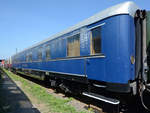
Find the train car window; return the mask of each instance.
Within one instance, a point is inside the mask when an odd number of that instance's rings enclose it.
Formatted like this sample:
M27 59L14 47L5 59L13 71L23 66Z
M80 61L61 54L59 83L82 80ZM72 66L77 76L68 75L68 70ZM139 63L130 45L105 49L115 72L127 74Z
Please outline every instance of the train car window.
M101 53L101 27L97 27L91 30L91 42L90 47L91 53L92 55L96 54Z
M32 62L32 53L28 53L26 56L26 62Z
M29 56L29 62L32 62L32 53L30 53Z
M46 54L46 60L49 60L50 58L50 46L48 46L50 45L46 46L46 52L45 50Z
M42 48L39 48L38 52L38 56L37 54L38 57L38 60L41 61L42 59Z
M18 58L14 57L14 63L17 63L17 59Z
M79 34L72 36L67 39L67 56L72 57L76 56L80 56L80 34Z
M27 53L26 58L26 62L30 61L29 60L29 57Z

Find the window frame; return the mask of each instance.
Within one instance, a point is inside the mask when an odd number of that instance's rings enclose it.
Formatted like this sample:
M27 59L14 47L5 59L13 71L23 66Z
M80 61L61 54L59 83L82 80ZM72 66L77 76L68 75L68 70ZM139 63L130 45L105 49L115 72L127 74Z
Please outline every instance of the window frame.
M90 55L98 55L102 54L102 43L101 30L101 25L97 25L99 26L92 27L89 31L90 31ZM94 38L97 40L95 37L93 37L92 31L96 29L97 29L100 28L100 32L99 37L100 35L99 42L100 40L99 44L100 43L98 50L99 48L99 52L96 52L96 51L95 47L93 43L94 39L93 41Z
M45 58L46 60L50 60L51 58L51 56L50 49L51 51L50 46L49 44L45 46ZM48 55L47 57L47 53L48 51ZM48 58L48 56L49 56L49 57Z
M33 60L32 56L32 52L30 52L26 54L26 62L32 62Z
M42 61L43 57L43 55L42 51L43 47L39 47L38 50L37 55L37 59L38 61Z
M32 52L30 52L29 55L29 62L32 62L33 58L32 57Z
M66 38L67 40L66 55L68 58L71 57L79 57L80 55L80 38L81 38L80 33L75 33L77 34L74 34L70 36L69 36ZM79 46L79 52L78 50L79 54L79 55L68 55L68 45L70 40L74 40L75 39L78 38ZM79 37L73 38L78 35ZM72 45L72 47L73 47L73 46ZM74 54L75 54L75 53L74 52Z

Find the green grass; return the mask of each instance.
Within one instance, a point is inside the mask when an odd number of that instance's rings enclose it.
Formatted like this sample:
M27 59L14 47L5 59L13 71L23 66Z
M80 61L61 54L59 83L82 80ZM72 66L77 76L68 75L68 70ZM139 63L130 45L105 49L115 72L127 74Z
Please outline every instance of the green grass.
M22 86L24 89L26 91L36 98L37 99L43 102L47 105L49 106L49 110L50 112L65 113L78 113L73 106L66 104L73 99L70 98L66 99L64 99L56 98L56 97L48 93L45 88L44 88L37 84L31 82L21 77L16 75L11 72L8 71L4 69L4 70L11 79L15 81L20 81L22 84ZM80 113L86 113L85 111L81 111Z

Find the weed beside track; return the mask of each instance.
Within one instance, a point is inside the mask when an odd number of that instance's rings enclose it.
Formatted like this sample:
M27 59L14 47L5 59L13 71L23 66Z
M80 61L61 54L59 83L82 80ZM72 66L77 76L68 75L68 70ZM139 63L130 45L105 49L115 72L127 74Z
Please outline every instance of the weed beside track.
M30 97L35 98L38 100L38 103L43 103L45 104L47 109L49 109L45 112L50 113L57 113L55 112L64 113L78 113L78 111L72 106L68 104L71 100L72 98L63 99L59 98L57 98L54 96L49 94L46 90L47 89L43 87L38 84L32 82L21 77L16 75L11 72L8 71L4 69L4 71L12 80L16 82L20 82L21 84L21 89L22 89L28 93L29 93ZM85 111L81 111L80 113L86 113Z

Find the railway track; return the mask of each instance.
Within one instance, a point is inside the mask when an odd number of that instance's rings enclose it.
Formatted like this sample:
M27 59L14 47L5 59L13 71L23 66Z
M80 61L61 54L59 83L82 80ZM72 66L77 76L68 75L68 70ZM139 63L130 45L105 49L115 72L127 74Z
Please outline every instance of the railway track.
M50 84L45 84L45 82L40 80L35 79L31 77L20 74L17 73L17 75L22 77L35 83L38 84L43 87L47 89L47 92L49 92L49 90L54 90L52 91L56 93L56 95L61 93L63 96L61 97L72 97L77 101L81 103L84 103L86 105L85 108L86 109L91 109L95 112L93 113L147 113L149 112L145 110L140 103L140 100L137 100L129 102L127 105L121 104L120 103L119 110L118 112L117 107L118 106L111 105L107 103L102 102L88 97L81 95L76 95L68 93L66 93L59 88L55 88L50 86Z

